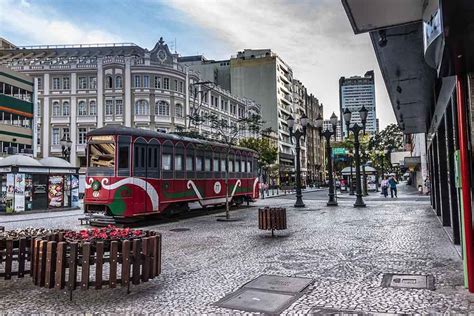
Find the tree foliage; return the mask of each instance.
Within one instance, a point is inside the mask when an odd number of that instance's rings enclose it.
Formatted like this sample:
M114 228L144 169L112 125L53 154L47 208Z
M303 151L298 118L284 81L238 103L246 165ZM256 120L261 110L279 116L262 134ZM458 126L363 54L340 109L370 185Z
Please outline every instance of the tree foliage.
M239 146L251 149L259 153L258 162L259 168L266 169L275 163L277 159L278 155L278 151L276 147L272 145L268 138L263 137L261 138L247 138L239 140Z

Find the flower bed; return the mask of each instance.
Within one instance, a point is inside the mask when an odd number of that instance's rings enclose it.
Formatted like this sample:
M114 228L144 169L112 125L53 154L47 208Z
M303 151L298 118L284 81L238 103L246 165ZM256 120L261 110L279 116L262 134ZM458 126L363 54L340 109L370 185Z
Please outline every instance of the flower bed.
M65 240L69 242L89 242L94 243L98 241L111 241L130 240L143 237L147 234L140 230L135 230L128 228L118 228L112 225L108 225L108 226L100 229L96 228L90 229L84 229L77 232L75 231L69 231L64 234Z

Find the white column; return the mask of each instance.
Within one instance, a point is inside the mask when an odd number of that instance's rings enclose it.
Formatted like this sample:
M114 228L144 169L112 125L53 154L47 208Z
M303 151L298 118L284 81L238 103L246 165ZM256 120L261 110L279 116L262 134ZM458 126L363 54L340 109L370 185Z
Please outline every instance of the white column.
M70 110L70 138L72 142L71 144L71 148L70 161L73 166L78 166L77 151L77 123L76 125L77 119L77 99L76 95L77 79L77 74L72 72L71 77L71 91L72 97L71 95Z
M104 110L103 105L104 95L103 82L104 84L103 75L103 67L102 58L98 58L97 63L97 120L97 127L99 128L103 126L104 120Z
M125 126L131 127L132 125L132 116L131 95L131 59L132 58L128 57L125 60L125 72L124 76L125 90L124 110Z
M190 112L190 105L189 100L190 96L189 89L189 70L190 69L186 68L185 91L185 111L184 115L185 121L185 127L187 130L188 126L188 115Z
M50 127L51 129L49 111L50 107L49 96L50 91L49 90L50 81L49 74L45 72L44 79L44 90L43 109L42 116L43 114L42 131L43 136L42 139L42 154L43 158L45 157L49 157L50 149Z

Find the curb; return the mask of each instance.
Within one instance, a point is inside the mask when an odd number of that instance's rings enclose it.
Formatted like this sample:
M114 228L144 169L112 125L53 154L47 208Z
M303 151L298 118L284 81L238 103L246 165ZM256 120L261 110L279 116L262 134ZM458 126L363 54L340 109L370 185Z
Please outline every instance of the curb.
M274 195L270 196L265 196L265 198L263 199L260 196L258 200L262 200L267 199L279 197L284 196L291 195L296 193L296 191L291 191L291 193L283 194ZM322 191L325 189L310 189L312 190L308 190L302 191L303 195L305 193L317 192L318 191Z

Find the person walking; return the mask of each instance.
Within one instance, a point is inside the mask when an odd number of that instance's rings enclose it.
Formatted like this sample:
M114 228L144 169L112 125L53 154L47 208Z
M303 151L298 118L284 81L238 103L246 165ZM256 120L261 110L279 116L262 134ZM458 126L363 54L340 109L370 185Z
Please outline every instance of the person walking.
M390 188L391 198L393 198L395 194L396 199L397 197L397 185L398 183L394 176L393 176L388 180L388 184Z
M388 197L388 186L389 186L388 182L387 177L384 177L382 181L381 182L382 193L386 199L387 195Z

